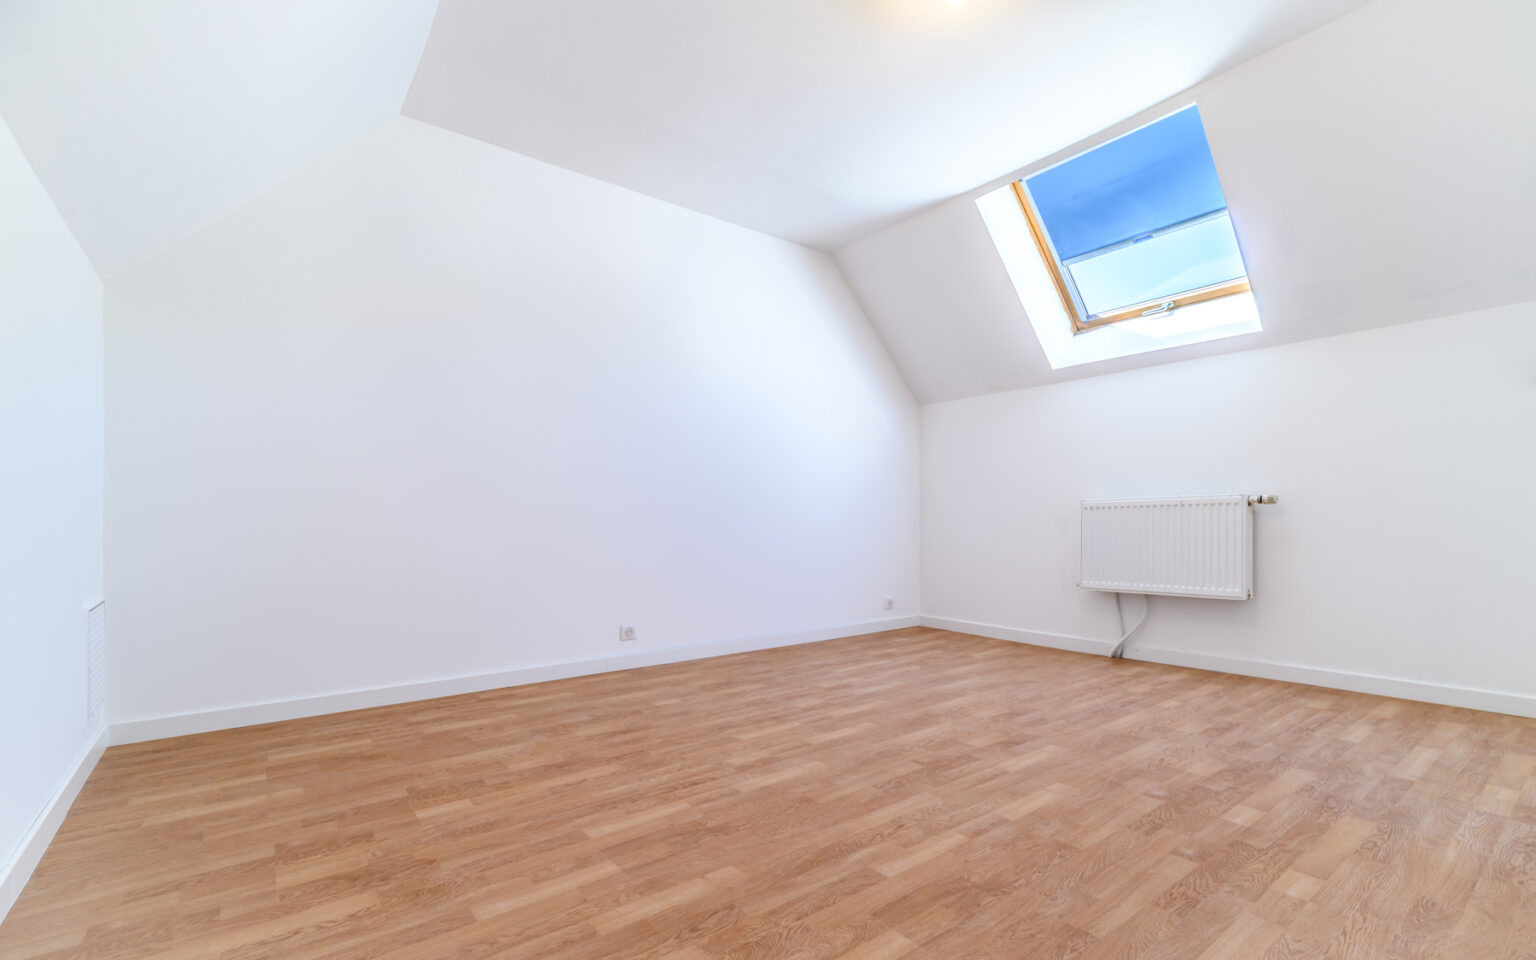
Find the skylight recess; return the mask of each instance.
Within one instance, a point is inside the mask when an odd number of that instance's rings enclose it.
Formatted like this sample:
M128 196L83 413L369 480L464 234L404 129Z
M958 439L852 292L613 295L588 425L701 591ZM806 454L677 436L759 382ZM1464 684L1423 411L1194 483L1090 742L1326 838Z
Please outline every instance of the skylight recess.
M1189 305L1249 292L1247 273L1197 107L1191 106L1016 182L1012 185L1035 242L1074 330L1079 333L1120 321L1163 315Z

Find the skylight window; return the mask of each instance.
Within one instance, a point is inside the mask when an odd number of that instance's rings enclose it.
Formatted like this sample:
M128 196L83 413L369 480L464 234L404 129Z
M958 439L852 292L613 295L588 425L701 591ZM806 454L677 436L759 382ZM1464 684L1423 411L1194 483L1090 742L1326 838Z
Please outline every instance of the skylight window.
M1163 317L1184 307L1250 292L1247 273L1197 108L1191 106L1012 184L1036 247L1074 331L1080 333L1123 321Z

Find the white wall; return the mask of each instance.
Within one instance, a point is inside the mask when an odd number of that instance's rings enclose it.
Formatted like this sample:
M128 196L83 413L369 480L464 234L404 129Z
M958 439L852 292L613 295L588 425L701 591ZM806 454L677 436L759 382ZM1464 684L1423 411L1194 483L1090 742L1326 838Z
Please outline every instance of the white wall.
M916 614L918 523L918 417L913 400L828 257L407 119L400 119L111 284L107 294L107 590L113 617L113 721L126 721ZM619 645L621 622L638 626L640 641Z
M1245 603L1158 598L1128 655L1519 710L1536 709L1536 658L1531 655L1531 584L1536 581L1536 496L1536 302L1301 343L929 406L923 409L923 614L1049 634L1110 639L1119 634L1112 596L1077 589L1079 500L1273 491L1281 504L1258 511L1255 598ZM1513 698L1362 681L1352 674L1516 694Z
M0 372L0 917L32 864L13 870L32 825L60 791L95 737L87 724L84 610L101 595L102 443L102 287L93 270L29 166L7 125L0 119Z

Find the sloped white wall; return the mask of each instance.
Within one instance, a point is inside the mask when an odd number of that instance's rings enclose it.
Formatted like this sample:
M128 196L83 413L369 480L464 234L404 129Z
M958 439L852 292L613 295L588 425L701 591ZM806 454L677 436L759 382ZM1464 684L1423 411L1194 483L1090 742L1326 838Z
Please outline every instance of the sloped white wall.
M1536 659L1530 652L1536 518L1536 302L1480 312L923 407L923 614L1020 631L1111 640L1119 631L1112 595L1078 589L1079 500L1235 493L1277 493L1281 503L1260 509L1256 523L1256 596L1244 603L1154 597L1147 627L1131 642L1130 656L1528 712L1536 707Z
M113 721L126 721L917 614L917 406L828 257L407 119L400 119L111 284L107 296L107 585L113 616ZM620 624L636 624L640 640L620 645Z
M0 917L32 865L13 870L30 829L64 785L95 736L87 726L84 610L101 595L102 443L102 287L91 266L29 166L5 122L0 120L0 373Z
M139 0L129 3L101 3L94 0L8 0L0 5L0 105L52 198L102 276L110 278L260 194L379 123L398 114L431 28L437 0L263 0L259 3L208 3L201 0Z
M1536 4L1526 0L1380 0L1231 69L1104 132L1120 134L1191 103L1198 103L1260 310L1264 332L1052 371L974 201L1017 176L1066 158L1091 145L1083 142L837 251L837 260L920 402L926 404L1465 312L1536 299L1536 272L1529 265L1536 238L1536 123L1529 122L1536 93L1536 58L1530 55L1529 38L1536 35Z

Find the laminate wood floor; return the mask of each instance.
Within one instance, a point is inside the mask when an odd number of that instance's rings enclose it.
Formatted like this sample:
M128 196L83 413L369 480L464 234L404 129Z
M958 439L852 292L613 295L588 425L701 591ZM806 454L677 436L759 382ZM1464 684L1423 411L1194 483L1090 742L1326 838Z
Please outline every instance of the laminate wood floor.
M646 960L976 958L1442 958L1536 958L1536 721L914 629L109 749L0 933L0 958L370 958L642 958Z

